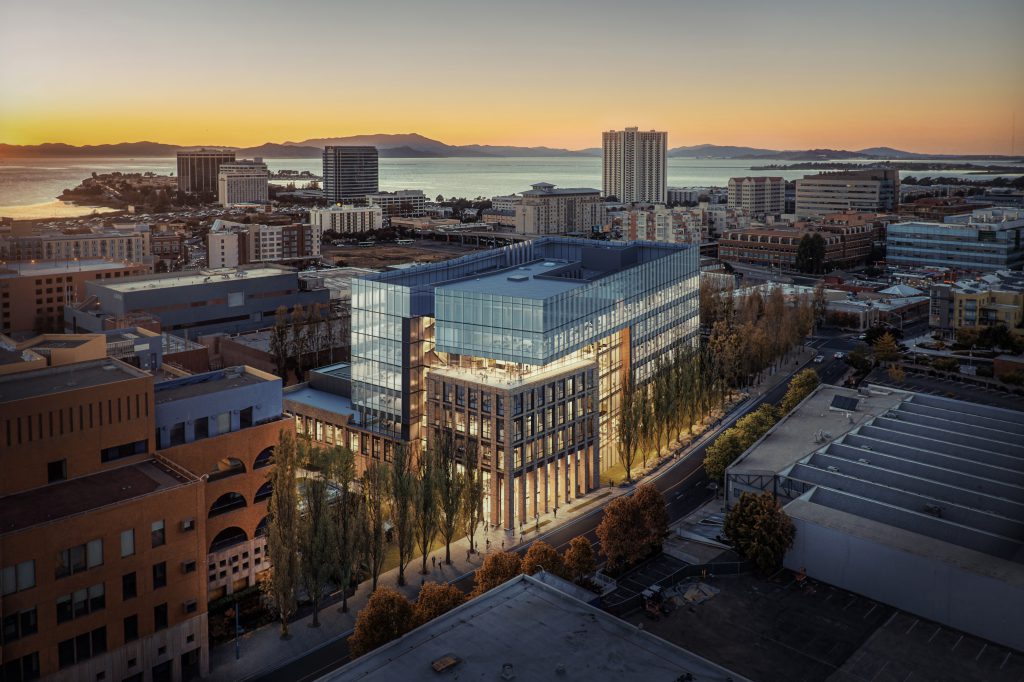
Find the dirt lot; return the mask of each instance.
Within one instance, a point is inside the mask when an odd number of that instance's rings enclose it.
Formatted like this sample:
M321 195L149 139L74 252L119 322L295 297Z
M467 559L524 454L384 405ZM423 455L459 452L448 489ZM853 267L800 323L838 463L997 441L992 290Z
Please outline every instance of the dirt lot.
M324 259L330 259L337 265L375 269L381 269L389 266L414 262L427 263L450 259L466 254L474 250L455 244L450 245L442 242L424 241L414 245L383 244L370 247L347 246L324 248Z

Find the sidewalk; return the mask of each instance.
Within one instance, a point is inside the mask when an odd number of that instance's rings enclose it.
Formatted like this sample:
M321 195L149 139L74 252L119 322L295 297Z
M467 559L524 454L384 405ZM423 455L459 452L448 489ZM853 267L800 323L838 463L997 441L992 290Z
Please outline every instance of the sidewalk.
M289 624L290 640L281 640L279 624L274 623L244 634L241 639L239 660L235 661L235 644L231 642L215 646L210 653L210 674L206 679L216 682L234 682L265 673L340 637L347 637L353 629L356 615L365 605L370 595L370 581L363 582L348 600L349 613L340 613L340 602L322 608L319 615L320 627L311 628L312 615L301 618ZM424 576L419 573L421 561L418 555L406 568L407 586L397 587L398 568L393 569L381 575L378 585L395 587L413 601L418 596L421 578L428 582L450 582L480 567L486 552L514 548L520 546L520 536L507 537L502 529L488 529L483 526L476 536L478 553L467 557L469 542L464 536L451 545L452 565L444 565L444 548L432 552L439 562L432 568L428 557L428 574ZM542 514L538 522L524 526L523 542L527 543L567 522L591 512L633 489L633 485L624 487L603 487L558 508L557 519L554 513ZM678 440L669 444L669 454L649 461L649 466L637 476L642 483L642 476L660 467L667 460L679 455L681 451L702 441L712 424L705 424L705 430L682 445ZM789 378L796 365L784 363L776 372L748 391L745 400L758 397ZM816 351L804 348L796 363L801 366L815 356Z
M311 628L312 615L302 618L289 624L290 640L281 640L279 623L274 623L242 635L240 647L241 657L236 662L234 642L217 645L210 651L210 675L205 679L217 682L233 682L262 674L295 658L303 656L341 636L348 636L354 626L356 614L364 607L370 595L370 581L363 582L348 600L349 613L340 613L340 602L322 608L319 615L320 627ZM421 560L418 555L406 568L406 587L397 587L398 568L381 574L378 585L396 588L411 600L417 599L422 579L428 582L449 582L479 568L486 552L519 547L519 533L510 538L500 529L479 530L476 536L478 553L467 558L469 542L464 535L451 545L452 566L444 564L444 547L432 552L437 559L437 566L432 568L429 558L427 564L428 575L419 574ZM631 490L631 486L599 489L568 504L559 507L556 520L554 513L540 515L540 536L561 524L593 511L604 503ZM530 543L538 535L536 521L524 527L524 543Z

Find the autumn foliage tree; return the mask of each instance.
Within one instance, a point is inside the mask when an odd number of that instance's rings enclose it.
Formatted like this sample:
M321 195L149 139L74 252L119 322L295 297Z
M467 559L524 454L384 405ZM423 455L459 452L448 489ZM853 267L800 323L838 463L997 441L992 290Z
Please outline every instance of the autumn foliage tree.
M446 583L428 582L421 587L418 598L413 608L414 626L417 627L459 606L465 602L467 597L463 592L454 586Z
M728 513L723 526L725 535L742 556L755 564L760 571L769 573L777 569L781 564L786 551L792 546L795 534L795 529L791 521L771 492L767 491L761 494L743 492L737 504Z
M372 593L365 607L358 612L353 635L349 637L348 642L352 656L360 656L386 643L403 635L414 627L414 608L407 598L393 588L381 586Z
M522 560L521 571L531 576L541 570L563 577L565 572L562 558L554 547L545 541L537 540L531 544Z
M642 530L638 529L642 533L650 551L660 551L665 537L668 533L668 516L663 495L651 484L645 484L639 486L631 497L633 503L637 508L643 523Z
M781 404L781 409L783 413L787 413L793 409L817 387L820 383L820 379L816 371L812 368L808 368L798 373L791 379L786 393Z
M610 567L619 567L635 563L660 547L667 531L667 516L662 495L650 484L638 487L633 495L616 498L607 506L596 532L601 545L601 551L607 557Z
M890 333L886 332L875 341L873 348L875 357L881 362L891 362L895 360L899 357L899 348L895 337Z
M487 555L481 567L474 572L474 589L470 596L475 597L506 582L522 573L522 563L519 555L513 552L500 551Z
M736 425L723 432L705 451L704 467L709 479L721 482L728 467L745 451L775 424L779 417L778 411L772 404L764 404L756 410L737 421Z
M571 540L563 556L563 562L567 577L572 580L578 582L596 571L596 557L592 546L589 540L582 536L577 536Z

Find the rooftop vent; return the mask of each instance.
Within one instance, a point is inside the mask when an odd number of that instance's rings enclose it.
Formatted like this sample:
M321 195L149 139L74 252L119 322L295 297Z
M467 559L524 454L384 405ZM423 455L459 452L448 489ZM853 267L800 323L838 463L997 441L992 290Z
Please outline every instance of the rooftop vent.
M442 672L457 665L463 660L451 653L449 653L432 662L431 666L435 672Z
M508 276L508 281L517 282L523 282L529 280L529 276L520 275Z
M501 679L506 681L515 679L514 666L510 663L506 663L502 665Z

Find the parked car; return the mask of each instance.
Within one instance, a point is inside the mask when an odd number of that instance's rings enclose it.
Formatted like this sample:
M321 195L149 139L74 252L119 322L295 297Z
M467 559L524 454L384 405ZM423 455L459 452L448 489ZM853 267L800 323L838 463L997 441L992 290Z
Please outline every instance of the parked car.
M842 359L845 357L843 352L836 352L833 357L838 360Z
M813 362L817 364L821 364L824 360L824 356L823 355L819 355L814 358Z

